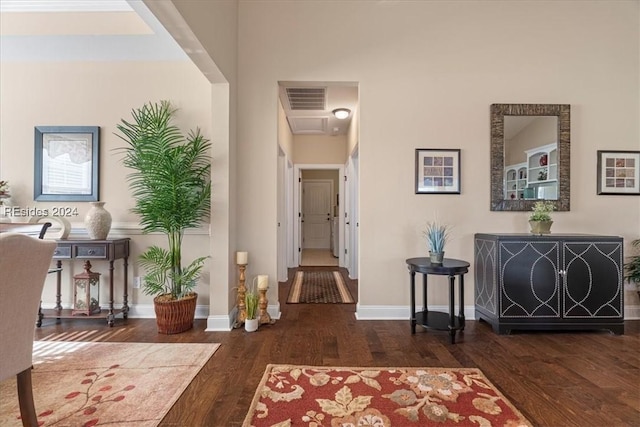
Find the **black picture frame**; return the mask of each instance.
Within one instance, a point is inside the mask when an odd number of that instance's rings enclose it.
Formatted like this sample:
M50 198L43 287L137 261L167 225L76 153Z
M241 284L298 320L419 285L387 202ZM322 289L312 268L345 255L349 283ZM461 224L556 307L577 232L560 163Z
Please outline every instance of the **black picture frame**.
M99 126L36 126L34 132L34 201L99 201Z
M597 150L597 195L640 195L640 151L602 150Z
M461 194L461 149L432 149L420 148L415 150L415 194Z

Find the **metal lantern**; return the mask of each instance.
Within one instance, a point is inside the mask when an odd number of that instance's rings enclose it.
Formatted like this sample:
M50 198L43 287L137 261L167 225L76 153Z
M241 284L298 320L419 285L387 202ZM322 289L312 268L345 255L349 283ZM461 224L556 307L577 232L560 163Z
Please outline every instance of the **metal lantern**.
M99 303L99 291L100 273L91 272L91 264L88 259L84 265L84 272L74 276L74 304L72 312L72 315L76 315L80 314L87 315L97 314L101 311Z

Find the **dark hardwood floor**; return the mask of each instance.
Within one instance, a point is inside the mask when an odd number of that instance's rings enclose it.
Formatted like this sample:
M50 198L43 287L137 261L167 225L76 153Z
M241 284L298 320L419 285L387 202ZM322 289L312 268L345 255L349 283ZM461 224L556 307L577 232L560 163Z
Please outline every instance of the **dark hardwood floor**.
M640 321L625 321L625 335L617 336L604 331L586 332L517 332L510 335L496 335L485 322L467 321L465 330L451 346L447 332L419 329L415 335L411 335L409 321L356 321L354 304L330 305L285 304L290 283L279 287L282 316L274 325L264 326L252 334L239 329L228 332L205 332L206 320L197 320L193 330L177 335L158 335L154 319L118 319L112 329L99 320L63 321L57 325L53 319L46 319L35 335L38 340L69 332L68 339L79 339L82 332L93 331L93 340L132 342L216 342L223 344L196 377L162 422L161 426L200 427L222 427L241 426L260 378L269 363L336 366L371 366L478 367L535 426L625 427L640 426ZM357 283L349 282L355 298Z

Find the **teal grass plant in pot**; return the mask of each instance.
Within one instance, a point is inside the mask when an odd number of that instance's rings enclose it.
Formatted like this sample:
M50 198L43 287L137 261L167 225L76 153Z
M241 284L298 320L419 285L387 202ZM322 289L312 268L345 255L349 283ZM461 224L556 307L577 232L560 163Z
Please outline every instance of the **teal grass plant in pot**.
M442 264L444 257L444 248L449 238L450 230L450 226L445 224L438 223L436 220L428 223L423 233L429 250L431 264Z
M551 226L553 223L551 216L551 212L556 208L552 201L537 201L532 208L532 212L529 217L529 222L532 234L536 234L541 235L550 233Z
M126 176L136 202L132 212L139 216L143 233L162 233L168 238L168 247L151 246L140 255L140 264L145 270L143 292L148 295L153 295L159 333L171 334L183 332L193 327L197 295L194 290L207 257L203 256L194 260L188 265L183 265L182 246L185 229L200 226L210 213L211 188L210 179L210 142L201 135L200 130L190 131L186 137L172 122L175 111L167 100L158 103L148 103L132 111L133 121L122 120L117 127L121 134L115 134L128 144L121 149L124 153L124 165L134 171Z

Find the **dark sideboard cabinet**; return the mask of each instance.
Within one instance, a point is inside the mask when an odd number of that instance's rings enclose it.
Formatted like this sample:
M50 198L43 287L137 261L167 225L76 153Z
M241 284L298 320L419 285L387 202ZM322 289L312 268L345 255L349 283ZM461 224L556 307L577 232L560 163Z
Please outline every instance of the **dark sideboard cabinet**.
M496 333L502 334L517 330L590 330L605 329L617 334L624 334L623 239L616 236L580 235L483 234L477 233L474 240L475 294L475 318L488 322Z

